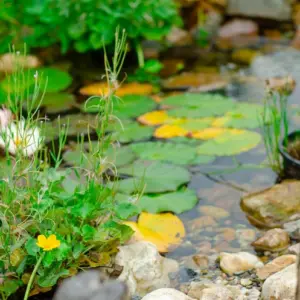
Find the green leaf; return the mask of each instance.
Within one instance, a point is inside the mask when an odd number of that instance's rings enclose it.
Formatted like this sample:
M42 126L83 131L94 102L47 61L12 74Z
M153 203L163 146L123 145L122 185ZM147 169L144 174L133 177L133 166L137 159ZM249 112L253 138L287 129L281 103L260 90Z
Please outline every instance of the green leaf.
M129 95L121 98L121 101L117 101L114 107L114 115L121 119L135 118L143 114L152 110L156 107L156 104L150 97L137 95Z
M54 255L53 251L48 251L47 253L46 251L44 258L43 256L42 265L47 268L51 266L51 265L55 260L55 253Z
M107 221L100 227L108 231L114 232L113 231L117 232L117 236L115 237L119 238L121 243L123 243L130 239L130 238L134 232L131 227L128 226L123 224L118 223L114 221Z
M78 259L83 251L84 251L86 247L82 244L81 243L77 243L74 247L72 252L74 259Z
M216 158L215 156L207 155L199 155L195 157L191 163L193 165L209 164L209 163L213 162Z
M124 130L118 132L116 136L116 138L119 142L124 143L139 141L148 139L152 137L154 130L152 127L144 126L142 126L136 123L132 123L134 124L129 124L124 126Z
M87 224L85 224L82 228L82 236L84 241L87 241L93 239L94 236L96 232L96 229L93 227Z
M42 78L40 82L41 87L41 91L45 89L46 92L57 92L62 91L69 87L72 82L72 78L67 72L61 71L61 70L49 67L44 67L46 68L42 68L38 69L38 73L41 78Z
M120 168L119 173L126 175L134 176L135 178L126 179L119 181L117 187L119 192L123 192L129 194L137 191L140 192L145 187L144 193L154 193L170 191L174 191L180 186L186 183L190 180L190 176L189 172L185 169L179 166L172 165L159 162L137 161L131 166Z
M261 136L256 132L246 131L241 130L236 133L234 132L229 132L218 137L212 140L207 141L202 144L197 148L197 152L202 155L207 155L226 156L235 155L240 153L245 152L257 146L261 140Z
M181 191L159 195L153 196L142 196L138 204L140 208L144 211L155 214L163 212L173 212L177 214L190 210L197 204L198 200L196 194L193 190L186 189L185 191Z
M56 113L68 110L75 106L75 99L74 95L65 93L46 93L41 103L41 107L45 107L45 111L48 113ZM35 103L38 104L40 103Z
M43 275L38 278L38 284L42 287L51 287L55 285L60 277L69 275L69 271L65 269L57 270L55 269L57 268L51 268L53 269L48 269Z
M146 72L154 74L159 73L163 67L163 64L159 61L154 59L150 59L145 62L145 64L143 68Z
M124 166L133 162L136 158L136 156L134 152L128 147L122 146L124 147L118 148L111 147L106 151L105 156L107 156L108 160L112 162L117 168L120 167Z
M138 207L135 205L131 203L125 203L125 202L117 205L116 209L115 207L115 212L117 217L122 220L127 220L132 217L139 214L140 211Z
M182 144L178 144L159 142L148 142L135 144L130 145L131 149L138 155L140 159L147 160L159 160L181 165L186 165L190 164L196 157L196 151L195 147L190 146Z
M19 287L23 285L22 281L20 280L10 279L6 279L3 284L0 285L0 291L2 291L7 297L13 294L17 291Z
M35 255L39 252L40 248L37 245L37 240L33 238L29 238L25 245L25 249L26 248L28 254L32 256L37 256Z

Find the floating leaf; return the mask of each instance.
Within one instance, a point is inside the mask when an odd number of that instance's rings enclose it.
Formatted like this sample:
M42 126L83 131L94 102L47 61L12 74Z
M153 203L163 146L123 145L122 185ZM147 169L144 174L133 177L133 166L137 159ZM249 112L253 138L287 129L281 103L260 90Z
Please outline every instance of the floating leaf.
M242 128L247 128L252 129L260 127L259 118L259 114L263 112L263 108L261 105L250 103L239 103L235 109L231 111L226 113L225 116L216 119L212 124L212 126L217 127L221 127Z
M151 214L144 212L141 213L137 223L133 222L125 222L125 224L131 227L136 233L139 239L145 240L151 242L157 246L159 252L164 253L168 252L174 249L179 245L180 245L185 235L185 229L183 224L181 220L176 216L170 213L158 214Z
M184 121L180 123L180 127L181 127L189 131L194 131L203 129L208 128L211 124L213 120L213 118L201 118L199 119L185 119Z
M132 82L134 83L129 83L121 85L122 86L118 88L115 93L116 96L121 97L127 95L148 95L152 94L153 90L153 86L149 84L144 84L138 83ZM86 86L80 89L80 93L83 95L88 96L102 96L107 95L108 91L107 84L106 82L98 82Z
M136 123L131 123L133 124L124 125L124 130L117 133L116 138L119 142L123 143L127 143L135 141L139 141L148 139L153 135L154 129L150 127L144 126L142 126Z
M74 95L65 93L46 93L41 103L40 104L37 100L36 107L39 103L41 107L45 107L45 109L47 113L56 113L68 110L75 106L76 102Z
M196 194L193 190L187 189L184 191L179 191L171 193L162 194L157 196L142 196L137 205L144 211L151 213L169 212L173 212L179 214L189 210L193 208L197 204L198 200Z
M124 166L131 163L136 159L136 155L134 153L130 148L131 147L124 147L124 146L120 148L115 148L111 147L106 151L105 155L106 155L108 160L113 163L116 167L119 167Z
M144 143L133 144L129 146L139 157L140 159L147 160L160 160L182 165L190 164L196 156L196 149L190 146L182 144L178 144L158 142L146 142Z
M215 156L207 155L199 155L190 163L193 165L209 164L209 163L213 162L216 158Z
M153 126L165 124L165 123L168 119L169 118L166 112L167 111L160 110L162 111L155 111L149 112L145 114L138 117L138 121L143 124L146 125Z
M157 138L165 138L182 137L187 135L188 133L188 131L184 129L177 125L162 125L162 126L156 129L154 133L154 136Z
M118 191L123 193L128 194L136 192L140 192L145 187L144 193L156 193L176 190L180 186L188 182L190 178L189 172L185 169L179 166L172 165L160 162L149 162L137 161L131 166L124 167L119 169L119 174L134 176L134 178L130 178L122 180L118 182Z
M226 156L235 155L240 153L245 152L255 147L260 143L261 137L258 133L249 131L241 130L232 130L227 133L222 135L218 137L213 140L208 141L199 146L197 150L199 154L209 155Z
M193 138L205 140L213 139L218 137L224 134L230 130L223 128L207 128L205 129L192 132L191 137Z

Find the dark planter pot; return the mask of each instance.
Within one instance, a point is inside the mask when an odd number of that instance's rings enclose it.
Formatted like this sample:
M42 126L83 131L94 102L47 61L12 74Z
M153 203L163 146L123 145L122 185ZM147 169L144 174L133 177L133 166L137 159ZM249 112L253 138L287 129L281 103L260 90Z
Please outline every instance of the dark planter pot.
M296 179L300 179L300 160L298 160L292 157L289 153L285 151L285 146L286 146L284 141L282 141L279 147L279 150L283 158L284 176L284 177L289 178ZM296 139L300 140L300 131L295 131L288 135L288 143L294 142Z

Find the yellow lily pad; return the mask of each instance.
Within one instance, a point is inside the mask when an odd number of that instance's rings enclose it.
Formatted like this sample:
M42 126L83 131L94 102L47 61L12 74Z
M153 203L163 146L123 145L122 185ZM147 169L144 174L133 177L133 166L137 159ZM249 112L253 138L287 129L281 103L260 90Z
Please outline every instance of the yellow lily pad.
M159 252L164 253L168 252L174 249L179 245L180 245L185 235L185 230L184 226L182 222L178 217L171 213L153 214L142 212L137 222L125 222L125 224L131 227L135 232L134 239L139 240L145 240L151 242L157 246Z
M154 135L157 138L162 138L166 139L176 137L182 137L187 135L188 133L188 131L181 127L177 125L171 125L167 124L161 126L155 130Z
M165 123L167 121L168 117L167 112L162 110L160 111L155 111L149 112L145 114L140 116L138 119L139 122L145 125L152 126L161 125Z
M191 137L193 138L205 140L208 140L216 138L220 136L226 132L226 129L224 128L206 128L202 130L199 130L192 132Z
M132 82L134 83L129 83L121 85L116 91L115 94L116 96L121 97L127 95L148 95L152 94L153 90L153 86L149 84L143 84ZM87 96L102 96L107 95L108 91L107 83L105 82L98 82L82 87L80 90L80 94Z

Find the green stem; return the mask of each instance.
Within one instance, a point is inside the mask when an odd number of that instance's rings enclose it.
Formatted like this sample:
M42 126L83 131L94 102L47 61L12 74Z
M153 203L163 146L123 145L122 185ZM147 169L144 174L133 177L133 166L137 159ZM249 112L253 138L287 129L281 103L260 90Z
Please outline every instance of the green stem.
M140 43L136 41L135 44L136 51L138 60L139 67L142 68L144 67L144 55L143 50L141 46L141 43Z
M32 284L38 269L40 265L45 254L45 251L40 257L36 264L32 273L29 280L26 290L24 298L24 300L27 300L28 299Z

